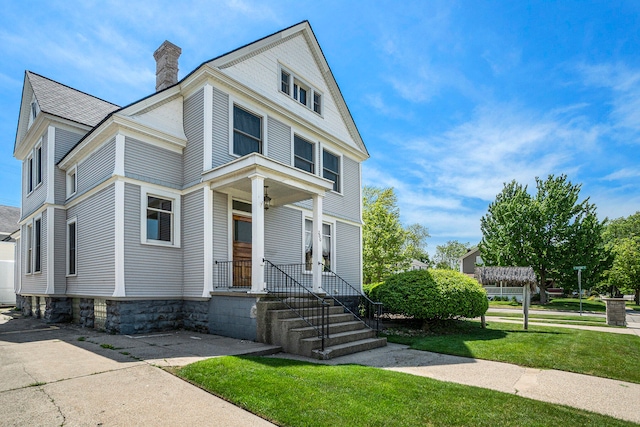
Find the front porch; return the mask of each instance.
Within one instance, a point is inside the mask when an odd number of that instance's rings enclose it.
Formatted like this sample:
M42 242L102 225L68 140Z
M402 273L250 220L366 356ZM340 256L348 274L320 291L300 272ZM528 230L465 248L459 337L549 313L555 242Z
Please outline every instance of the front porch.
M322 248L323 232L323 202L325 193L333 188L333 182L302 170L278 162L257 153L251 153L232 162L203 173L203 181L209 183L209 190L228 195L232 204L238 204L245 211L232 214L230 250L227 259L218 259L205 274L207 280L210 284L209 291L230 290L247 292L258 295L267 293L268 274L265 257L265 210L310 199L312 208L310 247ZM309 284L313 293L322 293L323 261L321 250L312 250L310 259L306 260L306 270L296 275L301 283ZM296 262L295 258L288 262Z

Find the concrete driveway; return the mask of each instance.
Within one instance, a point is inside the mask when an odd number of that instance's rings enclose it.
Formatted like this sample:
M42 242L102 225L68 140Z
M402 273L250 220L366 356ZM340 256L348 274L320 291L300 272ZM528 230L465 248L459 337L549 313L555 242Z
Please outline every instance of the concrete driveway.
M0 425L23 426L60 426L205 425L228 426L272 426L272 424L171 375L156 366L181 366L194 361L220 355L269 354L279 351L278 347L210 335L182 331L141 336L115 336L71 326L48 326L34 319L11 315L7 310L0 310Z

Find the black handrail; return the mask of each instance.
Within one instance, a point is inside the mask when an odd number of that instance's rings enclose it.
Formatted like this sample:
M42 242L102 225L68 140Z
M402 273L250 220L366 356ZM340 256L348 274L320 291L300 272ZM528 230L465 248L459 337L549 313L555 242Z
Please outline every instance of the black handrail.
M265 259L265 274L266 290L299 316L303 320L317 331L318 336L321 340L321 351L325 351L325 339L329 338L329 308L330 304L321 297L295 279L291 276L290 272L285 271L286 267L276 265Z
M380 319L382 312L382 303L373 301L363 292L353 286L337 274L325 266L322 271L329 274L323 275L323 287L327 293L327 296L331 298L368 327L375 330L376 332L380 332Z

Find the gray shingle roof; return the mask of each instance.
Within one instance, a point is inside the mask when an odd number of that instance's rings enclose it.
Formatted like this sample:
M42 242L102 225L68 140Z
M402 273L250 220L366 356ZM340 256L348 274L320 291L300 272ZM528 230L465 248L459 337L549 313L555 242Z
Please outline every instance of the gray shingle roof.
M0 233L4 234L8 234L12 233L20 228L18 222L20 218L20 208L8 206L0 205Z
M26 72L35 95L39 107L41 111L63 118L94 127L110 113L121 107L79 91L29 71Z

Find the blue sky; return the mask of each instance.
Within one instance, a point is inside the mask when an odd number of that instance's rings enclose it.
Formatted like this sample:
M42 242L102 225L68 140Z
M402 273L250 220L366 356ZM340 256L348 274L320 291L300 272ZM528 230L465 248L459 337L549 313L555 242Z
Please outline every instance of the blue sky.
M363 166L364 184L396 188L403 223L421 223L430 229L429 251L450 239L475 244L481 239L479 220L504 183L515 179L532 187L536 176L565 173L573 183L583 183L581 197L591 197L601 218L628 216L640 208L640 2L406 1L202 1L18 2L2 0L0 21L0 204L20 205L20 164L12 156L24 73L26 69L123 106L155 91L155 64L152 53L166 38L181 47L180 79L202 62L308 18L372 157Z

